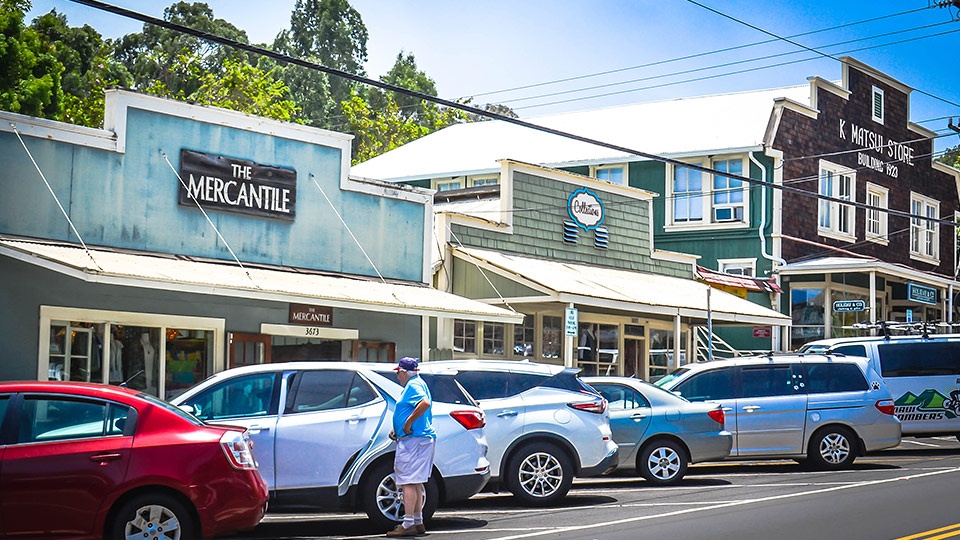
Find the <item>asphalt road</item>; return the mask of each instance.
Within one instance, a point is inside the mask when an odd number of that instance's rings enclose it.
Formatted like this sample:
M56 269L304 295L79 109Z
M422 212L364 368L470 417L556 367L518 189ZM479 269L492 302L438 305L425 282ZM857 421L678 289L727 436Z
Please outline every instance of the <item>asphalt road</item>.
M768 539L935 540L960 537L960 444L953 436L934 439L906 439L900 447L859 458L852 470L831 472L811 471L791 461L759 462L731 462L693 466L681 485L674 487L651 487L639 478L627 475L578 480L562 505L541 510L517 506L508 494L482 493L452 508L441 508L428 526L429 536L438 539L504 540L525 538L574 539ZM231 537L235 539L383 538L383 532L370 528L362 514L317 514L285 515L269 514L255 530Z

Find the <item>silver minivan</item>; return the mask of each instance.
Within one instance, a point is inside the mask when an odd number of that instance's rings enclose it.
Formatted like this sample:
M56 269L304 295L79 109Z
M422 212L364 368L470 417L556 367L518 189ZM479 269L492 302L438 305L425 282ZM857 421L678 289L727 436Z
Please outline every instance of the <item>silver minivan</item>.
M856 457L868 452L897 446L901 439L901 426L894 414L894 403L883 381L864 359L825 355L766 355L684 365L656 382L658 386L674 392L691 401L720 402L726 414L726 429L734 434L730 459L789 458L808 461L819 469L835 469L849 467Z
M902 423L902 431L904 436L927 437L942 435L955 435L960 441L960 334L922 336L854 337L819 340L805 344L800 351L825 351L836 354L866 357L874 370L880 374L892 394L895 404L895 413Z

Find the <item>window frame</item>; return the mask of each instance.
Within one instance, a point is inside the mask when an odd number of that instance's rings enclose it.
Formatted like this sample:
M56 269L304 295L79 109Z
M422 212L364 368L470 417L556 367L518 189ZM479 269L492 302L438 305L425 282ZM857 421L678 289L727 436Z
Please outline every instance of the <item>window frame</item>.
M933 264L940 264L940 232L938 223L911 217L910 222L910 258ZM917 215L916 205L920 205L923 216L940 218L940 201L921 194L910 191L910 215ZM921 248L921 244L933 248L933 255ZM934 216L929 215L930 208L936 212Z
M590 170L590 177L615 185L629 186L628 167L626 163L615 164L591 165ZM620 170L621 182L614 182L608 179L599 177L602 171L612 171L615 170Z
M856 242L856 207L851 203L856 203L856 171L821 159L819 164L818 185L818 195L841 199L849 200L851 204L845 204L833 201L818 199L818 235L847 242ZM844 182L850 183L844 190ZM825 184L825 180L829 178L829 183Z
M884 211L889 209L889 189L885 187L869 182L866 183L866 199L865 203L869 206L884 209L882 210L875 210L869 207L865 213L865 239L869 241L885 245L889 244L888 212ZM878 197L878 204L873 204L872 197ZM877 231L872 230L871 223L876 223Z
M717 267L719 272L746 277L756 277L756 268L757 258L732 258L728 259L717 259ZM741 269L739 270L749 269L749 274L745 273L733 273L728 271L731 269Z
M885 110L885 95L883 89L873 85L871 93L871 118L880 124L884 124Z
M751 218L750 207L750 183L739 181L742 185L738 188L717 189L716 181L721 178L731 179L723 174L711 174L680 166L669 164L666 168L665 190L667 194L666 215L664 230L668 232L673 231L707 229L740 229L749 227ZM733 155L715 156L709 159L687 161L690 165L703 166L715 169L719 163L740 162L740 172L729 172L729 165L726 173L738 176L747 176L750 166L746 155ZM677 175L683 168L699 175L699 190L676 191ZM716 210L732 209L735 216L739 207L741 215L740 219L716 220ZM716 198L720 193L731 194L735 192L742 193L742 201L717 203ZM687 216L695 216L677 220L677 206L683 200L688 201ZM686 179L688 186L694 177L688 174Z
M463 319L454 319L452 336L453 340L453 350L455 354L474 355L478 353L477 347L479 326L479 322ZM469 335L468 328L472 328L472 335ZM467 346L468 342L473 344L469 349Z

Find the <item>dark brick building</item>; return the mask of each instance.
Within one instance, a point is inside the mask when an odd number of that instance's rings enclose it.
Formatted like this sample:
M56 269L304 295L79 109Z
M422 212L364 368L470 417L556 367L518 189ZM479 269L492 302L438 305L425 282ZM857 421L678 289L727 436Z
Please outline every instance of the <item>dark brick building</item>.
M842 78L839 84L816 77L810 78L810 103L800 103L786 99L776 99L766 138L768 155L779 156L782 166L775 173L774 181L782 186L774 196L780 211L774 235L786 264L779 269L793 323L789 344L793 347L815 338L844 335L851 323L871 320L956 321L955 295L957 259L957 238L953 224L959 209L958 186L960 171L931 160L935 133L910 121L910 87L847 56L842 60Z

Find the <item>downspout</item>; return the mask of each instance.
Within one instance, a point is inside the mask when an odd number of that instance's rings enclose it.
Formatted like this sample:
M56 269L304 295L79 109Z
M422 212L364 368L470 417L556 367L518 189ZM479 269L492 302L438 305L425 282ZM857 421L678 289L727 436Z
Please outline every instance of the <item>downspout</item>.
M761 242L761 253L764 258L782 266L787 264L785 259L768 254L766 248L766 240L764 235L764 231L766 226L766 191L767 175L765 167L755 158L753 152L748 153L750 161L758 167L761 173L761 183L765 185L761 190L761 219L758 231ZM773 269L776 270L776 264Z

